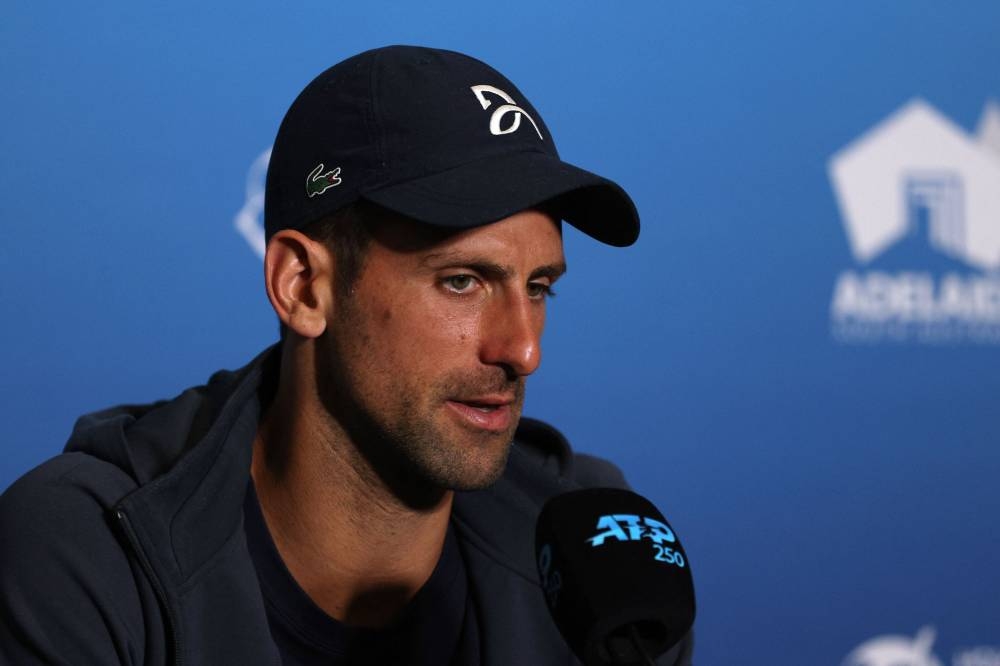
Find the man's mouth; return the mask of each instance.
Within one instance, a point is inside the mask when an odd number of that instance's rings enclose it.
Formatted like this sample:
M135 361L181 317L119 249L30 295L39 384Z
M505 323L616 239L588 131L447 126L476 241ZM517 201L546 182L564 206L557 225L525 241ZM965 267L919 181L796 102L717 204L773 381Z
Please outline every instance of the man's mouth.
M459 402L473 408L486 413L494 411L504 406L504 404L486 403L475 401L457 401Z
M466 425L470 425L478 429L493 431L502 431L508 429L513 418L512 406L515 401L513 397L507 396L489 396L464 399L450 399L446 402L452 410Z

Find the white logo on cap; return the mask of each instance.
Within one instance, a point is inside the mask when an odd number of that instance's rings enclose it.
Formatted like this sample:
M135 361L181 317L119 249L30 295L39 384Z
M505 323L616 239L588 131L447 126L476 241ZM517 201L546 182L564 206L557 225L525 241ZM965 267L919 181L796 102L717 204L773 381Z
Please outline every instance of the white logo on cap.
M488 109L493 102L486 98L484 93L491 93L499 97L507 103L496 108L493 112L490 119L490 132L494 135L508 134L517 131L520 125L522 115L531 123L540 139L544 139L534 119L522 108L516 105L515 100L505 92L493 86L483 84L472 86L472 90L484 110ZM502 118L509 113L514 113L513 121L509 127L501 129Z

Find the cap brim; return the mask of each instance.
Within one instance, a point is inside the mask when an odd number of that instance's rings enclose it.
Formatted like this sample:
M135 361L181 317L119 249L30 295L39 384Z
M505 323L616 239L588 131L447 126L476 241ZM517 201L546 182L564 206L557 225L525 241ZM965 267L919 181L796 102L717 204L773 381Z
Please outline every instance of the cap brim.
M545 154L537 152L523 152L476 161L443 172L366 192L361 196L379 205L427 224L459 228L469 228L492 223L526 209L546 204L546 209L593 238L614 246L624 247L633 244L639 235L639 220L636 208L628 194L614 182Z

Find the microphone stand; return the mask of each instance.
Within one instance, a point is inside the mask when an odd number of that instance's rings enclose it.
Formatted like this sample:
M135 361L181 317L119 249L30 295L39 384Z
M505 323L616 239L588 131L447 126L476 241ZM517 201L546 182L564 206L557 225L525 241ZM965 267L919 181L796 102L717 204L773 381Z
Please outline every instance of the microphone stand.
M607 652L607 656L595 655L596 661L588 661L586 666L635 666L639 663L643 666L657 666L645 649L635 624L629 624L627 629L623 626L605 638L604 646Z
M636 627L633 623L629 628L629 633L632 644L637 653L641 656L644 662L645 666L656 666L653 660L646 652L641 643Z

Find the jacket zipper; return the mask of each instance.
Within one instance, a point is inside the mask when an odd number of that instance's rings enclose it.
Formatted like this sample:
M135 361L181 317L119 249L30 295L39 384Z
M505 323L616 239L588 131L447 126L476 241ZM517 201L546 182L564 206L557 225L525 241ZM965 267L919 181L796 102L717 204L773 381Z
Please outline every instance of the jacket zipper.
M174 655L173 662L174 666L181 666L182 662L180 647L177 635L178 622L169 603L164 587L140 545L136 534L125 511L121 508L114 508L114 515L126 536L142 567L153 586L155 592L159 598L167 618L168 632Z

